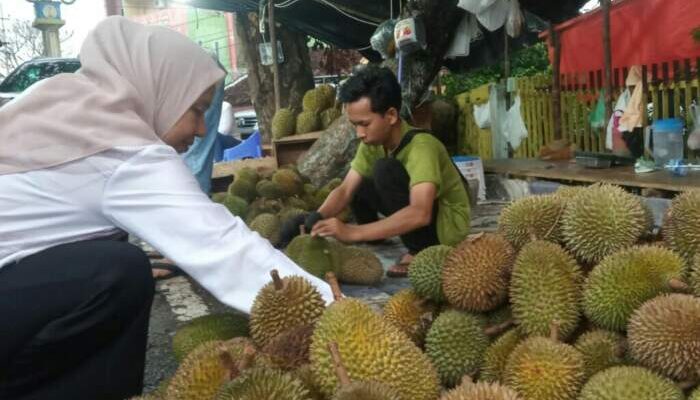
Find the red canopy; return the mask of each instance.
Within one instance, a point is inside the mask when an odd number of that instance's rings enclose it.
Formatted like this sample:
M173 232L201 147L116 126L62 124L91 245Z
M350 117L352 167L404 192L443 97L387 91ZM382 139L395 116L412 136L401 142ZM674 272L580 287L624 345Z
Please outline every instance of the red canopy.
M613 2L611 9L611 30L612 68L629 67L633 65L646 65L700 57L700 44L695 42L692 37L693 30L700 26L700 3L696 0L620 0ZM554 28L560 33L561 43L561 74L601 70L604 66L602 9L598 9L563 23ZM552 50L550 46L550 60L552 55ZM549 36L544 32L543 37Z

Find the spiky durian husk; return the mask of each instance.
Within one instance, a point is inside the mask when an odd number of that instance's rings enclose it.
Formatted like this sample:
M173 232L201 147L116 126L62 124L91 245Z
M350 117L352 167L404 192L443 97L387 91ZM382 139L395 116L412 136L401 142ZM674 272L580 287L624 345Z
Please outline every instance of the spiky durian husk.
M584 286L583 297L584 312L588 318L598 326L609 330L620 331L625 330L629 318L634 310L648 300L662 293L670 292L669 282L673 279L680 279L683 274L683 262L681 258L670 250L656 246L640 246L622 250L607 257L593 269L587 278Z
M272 339L292 328L302 325L312 325L319 319L325 308L325 302L321 295L311 283L299 276L283 277L284 287L280 290L276 289L273 282L268 283L258 293L252 306L250 317L250 328L251 336L258 347L262 348L269 344Z
M511 307L515 318L522 333L529 335L548 335L552 321L558 321L561 337L568 337L577 327L581 314L581 288L583 277L580 269L573 258L558 245L550 242L536 241L525 245L517 257L513 269L510 291Z
M491 344L486 350L482 367L480 374L480 379L491 382L504 382L504 378L505 370L508 358L517 345L524 339L517 329L512 329L502 335Z
M321 113L321 125L322 129L326 129L331 126L333 122L341 116L342 116L342 112L340 109L333 107L327 109Z
M689 400L700 400L700 386L693 391L688 399ZM700 30L698 31L699 33L700 31Z
M248 322L248 318L244 316L230 313L215 314L198 317L190 321L181 327L172 338L172 345L175 358L180 362L190 352L195 348L205 342L213 340L226 340L236 337L243 337L248 335L249 331Z
M362 381L358 382L354 382L349 385L341 387L331 400L402 400L396 390L383 383L375 381Z
M280 231L280 219L274 214L263 213L255 217L251 222L249 226L251 230L255 231L274 245L278 243Z
M254 200L257 195L255 183L245 179L236 179L228 188L228 194L231 195L237 196L244 199L245 201L250 202Z
M260 177L258 173L253 168L249 167L243 167L234 172L235 179L243 179L255 184L259 181Z
M558 243L562 240L561 229L562 218L566 203L557 195L539 195L526 197L513 202L503 210L498 221L499 229L515 248L520 248L533 240L544 240Z
M334 106L336 98L336 89L332 85L326 84L322 84L315 88L318 97L319 103L319 110L322 111L332 108Z
M338 278L341 282L350 284L374 286L380 283L384 274L384 270L381 262L375 254L370 250L363 248L352 246L340 246L339 274Z
M319 113L322 111L323 100L319 92L315 89L311 89L306 92L303 97L302 102L302 107L304 112L308 112Z
M282 189L280 185L268 179L264 179L259 181L256 185L256 193L261 197L268 199L281 199L285 197L286 193Z
M328 272L332 272L337 273L339 269L338 260L334 255L331 242L323 237L317 236L312 236L309 234L303 234L294 238L288 245L285 252L291 259L309 273L323 279Z
M280 108L274 115L271 123L272 139L280 139L294 134L296 126L296 115L292 109L288 108Z
M297 134L303 134L319 130L321 127L321 120L320 116L317 112L313 111L304 111L298 115L297 119L296 130Z
M472 382L467 382L448 392L442 395L439 400L521 400L521 397L512 389L506 386L496 383L482 382L470 383Z
M421 346L427 332L428 325L424 316L429 316L434 310L434 306L424 301L417 295L413 289L403 289L392 296L385 305L383 311L383 317L402 331L419 346Z
M271 180L278 185L280 189L284 194L288 196L292 196L300 194L303 192L303 183L299 175L293 171L289 169L278 169L272 176Z
M404 334L393 325L372 311L369 306L355 299L346 298L331 304L317 323L311 346L311 358L315 379L326 396L331 396L336 390L338 382L328 345L333 342L337 343L341 358L351 380L377 380L390 386L399 392L403 399L420 400L434 400L439 395L439 384L437 373L427 356Z
M583 355L586 375L587 379L595 374L610 367L623 364L625 360L625 350L626 346L625 339L622 335L614 332L602 330L594 330L585 333L578 338L574 346Z
M695 258L689 274L689 285L693 292L696 296L700 297L700 253L698 253Z
M248 204L245 199L234 195L227 194L223 200L223 204L232 214L241 218L245 217L248 211Z
M442 313L436 318L426 336L425 343L425 353L429 356L436 368L443 384L448 387L456 385L464 375L473 375L480 369L485 351L489 343L489 339L484 332L484 321L481 317L457 310L449 310Z
M683 393L673 382L643 368L635 366L618 366L607 369L596 374L584 385L579 398L581 400L683 400Z
M438 302L444 301L444 294L442 288L442 270L445 258L452 249L452 247L444 245L435 245L426 248L419 252L414 258L409 267L408 274L409 279L414 289L418 295Z
M692 263L694 257L700 250L700 190L692 190L677 195L673 200L670 208L665 219L662 232L667 245L682 256L688 264Z
M507 385L515 390L525 400L575 400L585 377L583 358L579 352L571 346L542 337L532 337L519 344L512 352L507 363L505 375Z
M310 400L309 392L301 381L292 375L279 370L262 368L252 368L243 372L239 377L223 385L216 396L214 400Z
M492 310L502 304L508 298L508 288L511 270L514 259L514 249L502 235L488 233L474 240L468 238L451 251L446 258L442 269L442 287L445 297L450 305L464 310L480 312Z
M690 295L680 294L661 295L648 301L635 311L630 319L628 327L628 339L630 351L633 358L642 365L673 379L684 381L697 381L700 377L700 299Z
M314 326L310 324L305 324L290 329L282 333L269 341L267 345L261 351L267 355L272 365L276 368L287 370L292 370L309 363L309 349Z
M569 200L563 214L562 229L564 240L568 248L583 260L591 262L598 262L606 256L624 248L634 245L645 231L647 223L644 209L639 198L625 191L619 187L607 184L595 184L581 191Z

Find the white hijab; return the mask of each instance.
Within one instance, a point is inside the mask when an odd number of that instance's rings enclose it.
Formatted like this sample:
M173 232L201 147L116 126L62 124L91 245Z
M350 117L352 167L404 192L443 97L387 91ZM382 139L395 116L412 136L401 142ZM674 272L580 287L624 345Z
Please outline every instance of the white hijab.
M61 74L37 83L20 96L0 109L0 175L42 169L87 157L117 146L144 145L159 143L165 134L179 119L203 92L223 77L225 73L205 51L186 37L167 28L144 26L122 17L109 17L98 24L85 40L80 53L81 67L75 74Z

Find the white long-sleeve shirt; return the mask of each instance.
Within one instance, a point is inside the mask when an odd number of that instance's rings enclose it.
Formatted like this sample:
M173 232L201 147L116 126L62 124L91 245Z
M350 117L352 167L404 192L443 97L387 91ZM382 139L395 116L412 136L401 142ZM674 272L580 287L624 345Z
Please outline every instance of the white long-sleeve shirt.
M248 228L242 220L231 215L224 206L214 203L205 195L177 153L167 145L160 144L143 147L119 147L76 161L51 168L17 174L0 175L0 268L27 256L56 245L109 235L122 229L144 240L174 262L222 302L244 312L249 312L258 290L271 281L269 270L278 269L280 276L299 275L314 283L326 300L331 301L333 295L325 282L305 272L263 238ZM70 265L56 265L55 268L70 268Z

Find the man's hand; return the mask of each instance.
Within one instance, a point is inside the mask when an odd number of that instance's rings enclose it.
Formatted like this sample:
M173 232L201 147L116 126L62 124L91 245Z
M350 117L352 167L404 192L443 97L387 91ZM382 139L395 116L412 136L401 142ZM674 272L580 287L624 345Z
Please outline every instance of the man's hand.
M357 241L356 235L357 229L357 225L352 225L346 224L336 218L330 218L317 222L314 226L311 232L312 236L331 237L343 242L352 242Z

